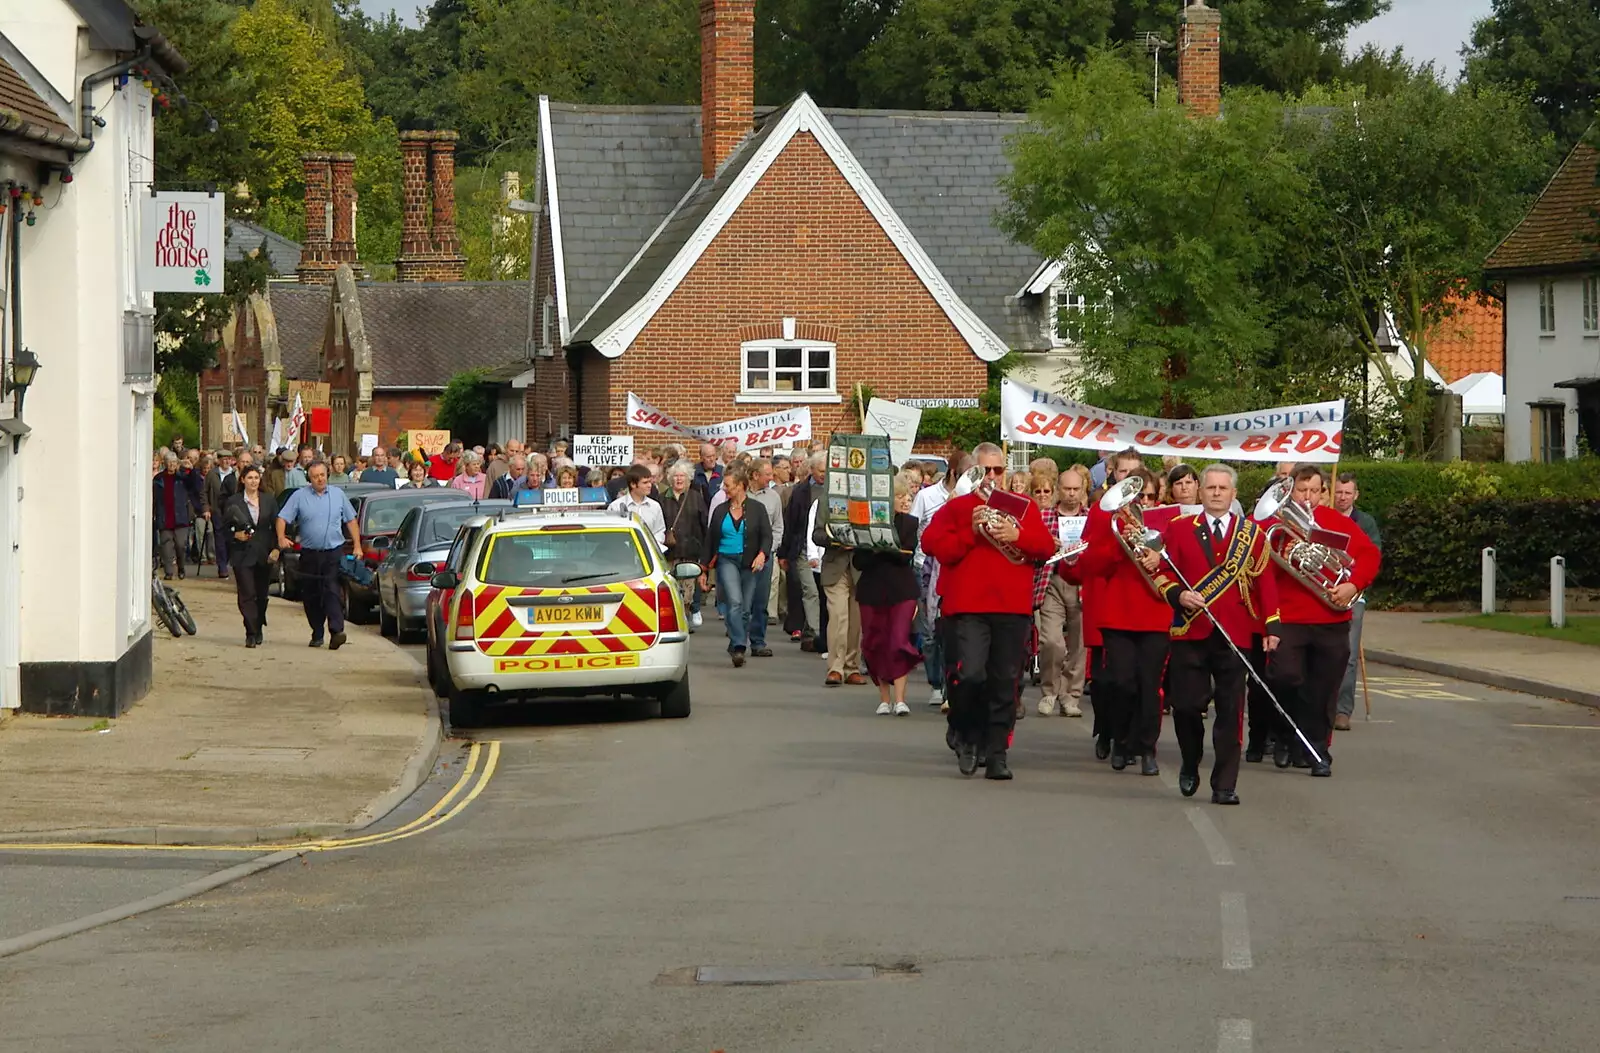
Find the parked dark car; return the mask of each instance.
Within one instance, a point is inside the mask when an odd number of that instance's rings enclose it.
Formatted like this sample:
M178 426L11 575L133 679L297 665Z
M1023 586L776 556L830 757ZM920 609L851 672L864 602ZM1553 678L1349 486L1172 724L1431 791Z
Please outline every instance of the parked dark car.
M378 610L380 630L385 636L396 636L400 642L409 642L426 631L427 602L433 574L444 566L452 543L463 523L477 515L493 516L513 506L507 500L485 500L471 503L428 503L409 510L378 568Z
M275 574L280 596L288 600L299 600L301 593L299 583L297 526L289 525L286 530L287 537L293 544L291 549L281 554ZM351 483L338 486L359 513L361 501L370 493L392 491L392 487L380 484ZM278 507L282 508L296 488L288 488L276 494ZM346 552L350 550L350 543L346 540Z
M357 623L370 621L378 604L377 571L407 514L418 506L472 504L472 497L463 491L445 487L427 487L418 489L389 490L366 494L355 510L364 550L364 562L373 573L368 583L363 584L347 577L343 580L346 618Z

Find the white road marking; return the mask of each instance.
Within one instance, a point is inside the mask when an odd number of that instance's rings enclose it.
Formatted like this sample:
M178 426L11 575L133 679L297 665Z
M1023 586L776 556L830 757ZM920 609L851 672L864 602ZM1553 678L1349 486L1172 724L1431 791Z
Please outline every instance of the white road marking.
M1192 806L1186 809L1188 818L1205 847L1214 865L1221 866L1233 866L1234 861L1226 841L1202 807Z
M1245 970L1253 967L1244 894L1237 892L1226 892L1221 894L1221 906L1223 967L1228 970Z
M1249 1019L1224 1019L1218 1021L1217 1053L1251 1053L1253 1039L1253 1025Z
M1525 723L1518 723L1511 726L1518 728L1541 728L1575 730L1600 730L1600 725L1543 724Z

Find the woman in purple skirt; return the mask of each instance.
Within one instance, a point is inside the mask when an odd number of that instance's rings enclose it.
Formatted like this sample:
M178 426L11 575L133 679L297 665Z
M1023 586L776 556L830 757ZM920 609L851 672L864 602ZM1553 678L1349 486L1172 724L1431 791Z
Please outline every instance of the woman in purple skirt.
M893 525L900 551L859 550L854 556L855 568L861 573L855 592L860 613L862 659L879 691L878 715L909 715L910 710L905 701L907 675L922 664L922 655L912 642L919 590L911 559L916 546L918 522L909 512L911 497L905 482L897 478L894 484Z

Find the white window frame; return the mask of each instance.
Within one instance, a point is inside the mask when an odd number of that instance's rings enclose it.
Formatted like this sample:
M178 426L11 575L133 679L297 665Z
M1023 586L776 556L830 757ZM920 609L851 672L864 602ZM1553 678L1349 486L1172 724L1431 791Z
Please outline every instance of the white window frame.
M1553 335L1556 331L1555 304L1555 286L1553 282L1547 281L1541 281L1538 286L1539 292L1539 330L1542 335Z
M1583 332L1587 335L1600 335L1600 275L1590 274L1582 277L1583 323Z
M541 308L541 334L538 349L539 355L543 357L554 357L555 305L554 297L547 295L544 299Z
M739 392L735 397L735 403L766 404L838 404L843 401L837 390L837 344L828 341L778 338L748 341L741 344L739 371ZM780 350L799 350L802 355L802 384L812 370L809 363L812 353L824 350L828 355L828 388L822 389L784 391L776 390L777 354ZM768 389L752 389L747 386L750 356L754 353L766 353Z

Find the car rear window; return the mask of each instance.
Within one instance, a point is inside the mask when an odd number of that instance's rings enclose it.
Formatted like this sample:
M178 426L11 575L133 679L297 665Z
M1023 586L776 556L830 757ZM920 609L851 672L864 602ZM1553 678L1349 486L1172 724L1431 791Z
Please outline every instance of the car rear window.
M362 505L360 512L360 530L363 535L378 533L392 533L398 530L405 517L417 505L411 502L400 500L366 500Z
M450 544L454 539L461 524L469 519L485 514L473 503L467 503L462 506L429 511L423 520L419 534L412 547L417 550L441 547Z
M503 534L493 538L479 576L486 583L516 587L551 588L566 585L595 585L640 578L648 573L632 530L625 529L560 530L523 534Z

